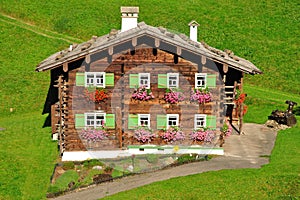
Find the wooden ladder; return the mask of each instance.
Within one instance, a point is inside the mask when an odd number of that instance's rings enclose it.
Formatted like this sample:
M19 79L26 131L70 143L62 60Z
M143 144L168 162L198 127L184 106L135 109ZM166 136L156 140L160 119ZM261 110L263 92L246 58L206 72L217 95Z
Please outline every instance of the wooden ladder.
M236 105L237 104L233 101L236 99L236 88L239 86L236 81L235 81L233 86L229 85L225 85L225 105L228 105L232 106L233 112L232 114L231 123L237 124L239 123L239 119L238 115L235 111L234 109Z
M62 75L60 75L56 81L57 83L58 84L54 86L58 88L58 101L56 104L56 114L54 115L58 116L58 122L56 125L56 132L58 135L58 144L61 157L62 155L65 150L65 139L66 133L68 130L68 94L67 96L68 90L68 83L64 80Z

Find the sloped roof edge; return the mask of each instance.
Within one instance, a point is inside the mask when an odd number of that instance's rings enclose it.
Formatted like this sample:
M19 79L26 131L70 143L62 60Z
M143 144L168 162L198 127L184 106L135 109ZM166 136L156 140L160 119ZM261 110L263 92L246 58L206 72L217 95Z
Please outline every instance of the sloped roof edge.
M70 48L64 50L56 53L52 55L40 63L36 68L37 72L53 69L60 66L66 62L71 62L79 59L84 57L89 54L97 52L108 48L122 42L131 40L136 37L147 35L174 45L199 55L204 55L209 58L215 60L219 62L228 64L229 66L246 73L254 74L258 74L263 73L254 64L247 60L237 56L233 54L233 52L229 50L222 51L218 49L212 47L203 42L196 42L189 39L186 35L182 34L176 34L171 32L164 28L160 27L153 27L148 25L141 21L136 28L131 29L127 31L121 32L117 30L112 30L109 34L99 37L93 36L91 40L80 44L74 44L70 46Z

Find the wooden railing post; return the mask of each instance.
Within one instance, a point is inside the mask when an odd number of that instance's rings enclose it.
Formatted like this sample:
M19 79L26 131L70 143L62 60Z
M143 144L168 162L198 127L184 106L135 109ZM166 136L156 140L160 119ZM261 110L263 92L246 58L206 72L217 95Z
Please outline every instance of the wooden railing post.
M119 144L119 148L122 148L123 147L122 130L122 118L121 109L120 107L116 107L116 119L115 117L116 123L116 130L118 138Z

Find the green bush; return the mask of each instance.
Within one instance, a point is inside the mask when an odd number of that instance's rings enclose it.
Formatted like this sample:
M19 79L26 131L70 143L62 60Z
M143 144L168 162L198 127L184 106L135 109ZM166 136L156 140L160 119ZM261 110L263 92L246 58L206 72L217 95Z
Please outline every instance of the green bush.
M95 166L104 166L104 164L100 161L96 159L90 159L92 160L87 160L83 162L83 166L87 168L91 168Z
M147 154L146 159L149 163L156 164L157 163L159 158L158 155L154 154Z
M185 154L181 155L179 158L178 156L177 162L178 164L182 164L190 162L197 160L196 159L195 155L192 155L192 156L189 154Z
M110 166L106 166L104 170L107 174L108 173L112 171L113 169L114 168Z

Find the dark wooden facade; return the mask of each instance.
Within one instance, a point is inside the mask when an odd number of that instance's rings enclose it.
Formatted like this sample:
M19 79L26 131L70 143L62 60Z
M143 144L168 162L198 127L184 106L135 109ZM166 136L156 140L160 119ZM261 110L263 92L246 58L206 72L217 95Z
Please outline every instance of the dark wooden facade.
M173 114L179 114L179 124L186 136L185 140L180 143L184 145L191 145L192 141L188 138L194 127L194 114L205 114L215 120L213 129L220 132L225 119L229 117L231 121L238 120L241 128L242 122L242 107L236 107L234 101L237 88L242 91L244 73L253 74L262 73L259 69L250 62L234 55L232 51L221 51L205 44L190 40L187 36L170 32L166 29L149 26L142 22L137 24L137 27L123 32L113 31L109 34L101 37L94 37L85 43L73 45L68 49L58 52L46 59L37 66L37 71L51 70L51 82L43 113L51 113L51 119L52 133L59 135L59 143L61 154L65 151L74 151L85 150L89 145L78 136L84 126L77 123L84 113L91 113L98 112L105 113L107 117L113 118L113 122L107 130L109 135L106 139L92 144L93 150L120 149L125 148L131 144L137 144L136 140L132 139L134 130L129 127L129 115L140 114L150 114L151 127L156 135L162 132L158 125L158 115ZM87 72L105 72L113 80L105 88L108 98L99 103L94 103L87 100L84 95L85 86L78 80ZM176 104L169 104L163 100L166 89L158 86L160 75L168 73L179 73L179 87L186 97L184 101ZM195 73L204 73L214 78L214 84L209 88L212 95L212 102L201 104L189 101L190 93L195 86ZM150 73L150 88L155 98L148 101L138 101L131 98L134 89L131 84L130 78L140 73ZM158 137L151 144L165 144Z
M111 113L115 114L115 129L108 129L109 138L92 144L94 150L98 150L123 148L131 144L139 143L133 139L133 130L128 129L128 118L129 114L151 114L151 127L157 136L161 131L157 127L156 114L179 114L180 125L186 136L186 140L181 143L185 145L189 145L193 143L189 138L189 133L193 131L194 127L194 114L204 114L216 116L217 131L222 127L225 115L226 103L224 76L224 65L202 56L200 64L189 61L175 54L145 45L140 45L133 50L129 49L116 54L112 55L111 60L106 57L88 62L86 58L68 65L68 69L64 71L63 67L52 70L52 78L57 79L62 75L67 84L67 95L65 104L68 111L64 124L66 130L64 133L64 147L66 151L73 151L84 150L88 145L80 139L79 134L81 130L75 128L76 119L75 118L76 114L99 111L106 113ZM105 72L114 74L114 87L105 87L109 98L102 102L98 103L89 102L83 95L85 87L76 85L76 74L86 72ZM194 87L195 83L195 73L204 73L216 75L216 87L210 88L213 98L211 103L199 104L189 100L190 92ZM183 92L186 97L184 101L177 104L172 104L166 103L163 99L166 89L164 88L158 88L158 75L173 72L179 73L179 87ZM151 89L155 98L148 101L141 101L130 99L134 89L130 88L129 79L130 74L136 74L138 73L150 73ZM242 73L236 70L229 70L230 74L227 72L227 82L232 85L236 82L241 82ZM53 133L57 132L56 124L60 121L60 116L57 112L57 103L52 105L52 127ZM157 138L151 144L162 144L161 139ZM229 79L228 77L235 77L235 80ZM56 80L52 80L52 84L56 84Z

